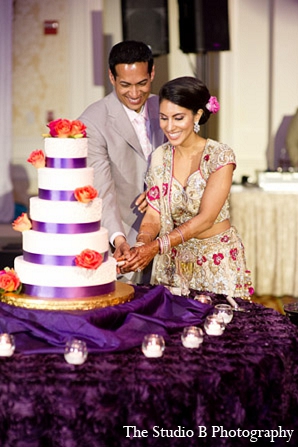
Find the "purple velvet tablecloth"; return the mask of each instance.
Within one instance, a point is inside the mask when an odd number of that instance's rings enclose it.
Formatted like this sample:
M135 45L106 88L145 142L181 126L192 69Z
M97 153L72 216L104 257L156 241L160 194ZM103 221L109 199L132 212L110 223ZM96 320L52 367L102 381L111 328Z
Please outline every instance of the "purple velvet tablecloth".
M136 301L109 309L89 312L84 315L77 313L49 313L42 311L28 311L1 304L0 315L1 329L15 333L18 348L12 358L0 358L0 447L191 447L298 446L298 330L287 318L272 310L256 304L242 303L249 313L236 313L222 336L218 337L204 335L204 341L200 348L192 350L183 347L180 339L183 326L191 324L201 325L210 308L188 299L173 296L161 286L151 289L136 288ZM74 366L66 363L62 354L65 340L70 334L83 337L84 333L90 353L84 365ZM148 331L164 334L167 346L161 359L148 359L142 354L140 346L143 335ZM279 436L273 441L263 436L253 443L248 436L254 430L280 430L294 430L291 439ZM169 430L176 430L180 427L194 436L169 436ZM220 427L228 433L227 437L212 436L213 427ZM125 426L135 426L137 436L128 438ZM207 437L199 436L198 426L205 427ZM213 297L213 303L224 302L224 296ZM234 437L232 432L238 429L240 435Z

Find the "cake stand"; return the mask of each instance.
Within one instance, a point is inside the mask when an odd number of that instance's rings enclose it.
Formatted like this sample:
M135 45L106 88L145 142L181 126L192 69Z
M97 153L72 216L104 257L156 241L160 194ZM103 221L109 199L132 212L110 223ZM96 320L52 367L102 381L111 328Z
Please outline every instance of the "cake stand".
M57 310L62 311L80 310L83 311L117 305L131 301L134 296L134 289L131 285L117 281L115 291L105 295L83 298L68 299L62 298L61 299L55 298L42 298L30 296L23 294L5 293L1 295L0 300L5 303L13 306L31 309L49 310L53 311Z

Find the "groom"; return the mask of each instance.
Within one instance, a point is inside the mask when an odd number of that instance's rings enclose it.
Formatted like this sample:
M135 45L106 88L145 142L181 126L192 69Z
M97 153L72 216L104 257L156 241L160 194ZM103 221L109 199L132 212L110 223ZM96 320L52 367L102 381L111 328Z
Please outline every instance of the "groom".
M79 118L87 127L88 144L89 148L88 164L94 168L95 178L95 187L103 201L102 225L109 230L110 244L124 255L135 242L143 212L146 207L144 191L144 179L150 160L150 153L165 141L164 135L159 126L159 107L157 95L151 95L151 86L155 73L154 60L150 49L144 42L130 41L125 41L117 44L111 49L109 57L109 78L114 90L104 98L90 105ZM149 282L148 278L128 278L140 283ZM144 127L140 128L140 117Z

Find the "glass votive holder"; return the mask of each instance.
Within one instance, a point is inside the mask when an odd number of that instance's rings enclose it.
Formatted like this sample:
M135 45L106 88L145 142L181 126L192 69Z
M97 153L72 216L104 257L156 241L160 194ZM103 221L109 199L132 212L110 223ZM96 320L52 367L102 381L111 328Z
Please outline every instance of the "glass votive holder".
M162 356L165 348L165 343L164 339L161 335L155 334L147 334L149 335L145 335L142 344L142 351L145 356L149 358L157 358Z
M208 296L202 294L200 295L195 295L194 300L197 301L198 301L204 304L212 305L212 299Z
M222 316L221 316L213 314L207 316L204 323L204 328L207 334L217 336L222 335L225 329L225 325Z
M185 327L181 336L182 343L184 347L189 348L197 348L202 344L203 340L203 333L202 329L195 326L191 326L189 327Z
M10 334L6 333L1 333L0 336L0 356L3 357L8 357L12 356L15 350L15 343L14 336Z
M68 340L65 347L64 356L67 363L75 365L80 365L84 363L87 357L88 353L87 346L85 342L81 340L73 338L69 340Z
M230 323L233 318L233 309L231 305L227 304L217 304L214 309L213 314L217 315L221 315L223 319L225 324L226 324Z

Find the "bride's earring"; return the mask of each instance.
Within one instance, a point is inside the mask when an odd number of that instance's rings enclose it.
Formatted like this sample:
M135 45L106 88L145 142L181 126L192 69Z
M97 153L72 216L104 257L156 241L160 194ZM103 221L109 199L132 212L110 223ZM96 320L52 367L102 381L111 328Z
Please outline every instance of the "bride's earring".
M200 129L199 121L195 121L194 124L194 131L196 134L199 133Z

